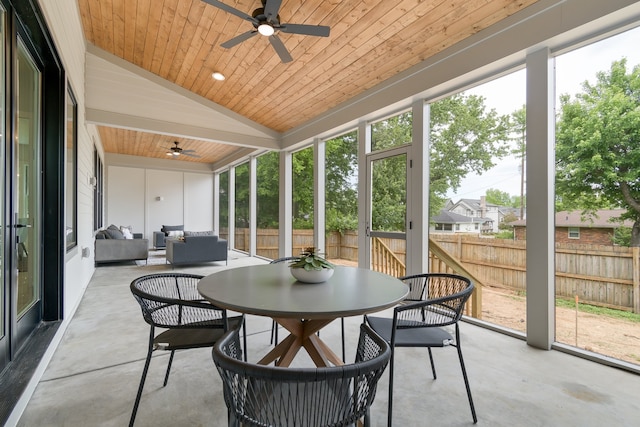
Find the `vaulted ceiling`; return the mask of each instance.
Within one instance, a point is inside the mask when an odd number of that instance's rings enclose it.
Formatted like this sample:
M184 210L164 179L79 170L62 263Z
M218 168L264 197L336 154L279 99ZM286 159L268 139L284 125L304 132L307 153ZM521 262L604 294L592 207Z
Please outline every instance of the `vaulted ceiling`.
M267 38L260 36L253 37L227 50L220 44L254 28L250 22L199 0L78 0L86 42L151 74L277 133L286 132L316 117L538 1L535 0L283 0L280 10L280 23L330 26L329 38L277 32L294 60L283 64ZM178 140L185 149L196 149L200 157L186 160L212 163L228 155L239 147L215 143L204 143L178 135L149 133L139 130L116 130L104 125L99 128L105 152L156 157L166 156L166 148ZM225 4L248 14L260 6L260 0L220 0ZM227 76L222 82L211 79L214 70Z

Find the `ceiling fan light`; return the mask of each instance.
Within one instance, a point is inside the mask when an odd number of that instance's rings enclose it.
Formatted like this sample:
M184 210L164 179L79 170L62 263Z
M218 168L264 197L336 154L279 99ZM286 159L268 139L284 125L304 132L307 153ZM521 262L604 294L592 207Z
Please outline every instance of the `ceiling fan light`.
M218 81L223 81L225 80L225 76L220 72L216 72L218 71L214 72L213 71L212 76L213 78Z
M259 25L257 29L260 34L267 37L273 35L275 31L274 27L267 23L263 23Z

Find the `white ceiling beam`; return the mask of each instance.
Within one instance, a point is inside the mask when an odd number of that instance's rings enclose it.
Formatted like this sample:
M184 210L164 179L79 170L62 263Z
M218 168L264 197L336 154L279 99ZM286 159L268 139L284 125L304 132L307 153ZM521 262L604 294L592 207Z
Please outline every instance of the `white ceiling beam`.
M158 134L195 139L246 147L268 149L279 149L279 142L274 139L232 132L219 129L200 127L177 122L173 122L128 114L123 114L109 111L87 108L85 112L86 121L92 124Z

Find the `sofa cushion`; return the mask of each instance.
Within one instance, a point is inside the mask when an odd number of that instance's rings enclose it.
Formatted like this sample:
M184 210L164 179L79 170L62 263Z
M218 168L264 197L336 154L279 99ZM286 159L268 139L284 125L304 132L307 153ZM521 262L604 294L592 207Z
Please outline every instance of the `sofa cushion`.
M184 231L184 235L185 237L192 236L212 236L214 235L213 231Z
M173 225L175 226L167 225L163 225L161 229L161 231L166 235L164 236L169 236L169 232L172 231L183 231L184 229L184 225Z

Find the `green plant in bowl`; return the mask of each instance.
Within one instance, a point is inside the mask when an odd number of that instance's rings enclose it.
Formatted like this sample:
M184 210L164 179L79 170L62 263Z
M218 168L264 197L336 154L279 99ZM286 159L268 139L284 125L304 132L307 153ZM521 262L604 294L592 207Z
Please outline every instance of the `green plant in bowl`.
M325 269L333 269L334 265L316 253L316 249L313 247L309 247L304 249L301 253L297 260L293 261L290 265L291 268L298 268L303 269L307 271L312 271L314 270L319 271Z

